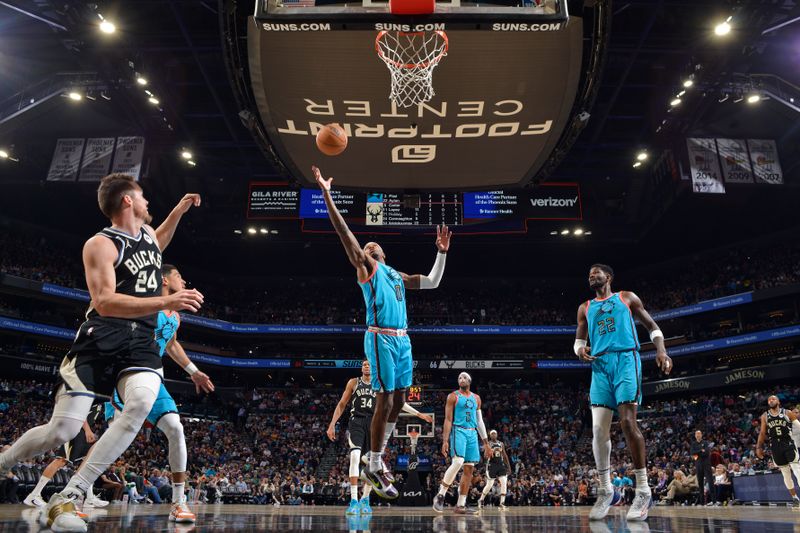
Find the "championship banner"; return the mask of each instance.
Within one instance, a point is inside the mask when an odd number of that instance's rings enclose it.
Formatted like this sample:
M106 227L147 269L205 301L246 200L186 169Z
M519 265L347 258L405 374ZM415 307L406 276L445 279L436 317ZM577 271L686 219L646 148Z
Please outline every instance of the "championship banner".
M69 138L65 139L58 139L48 173L47 177L47 181L76 181L78 176L78 172L85 139L81 138Z
M745 183L750 184L754 182L753 173L747 148L747 144L745 140L730 139L716 139L724 178L726 183Z
M107 174L110 167L115 145L115 138L90 138L87 140L80 172L79 181L99 181Z
M750 152L750 156L755 176L756 183L778 185L784 183L782 171L778 157L777 147L774 140L762 140L748 139L747 144Z
M138 181L141 173L141 165L143 158L145 141L145 137L133 136L118 137L116 149L114 153L114 160L112 169L112 173L121 173L131 175Z
M713 193L718 194L725 193L725 189L722 180L715 140L707 138L687 138L687 145L690 164L693 192L698 193Z

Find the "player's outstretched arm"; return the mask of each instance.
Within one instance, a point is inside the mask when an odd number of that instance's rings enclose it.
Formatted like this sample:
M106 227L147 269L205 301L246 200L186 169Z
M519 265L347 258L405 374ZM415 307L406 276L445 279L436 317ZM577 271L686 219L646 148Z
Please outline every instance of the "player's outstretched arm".
M326 432L327 435L330 440L335 441L336 436L335 433L335 428L336 424L345 410L347 405L351 398L357 384L358 378L351 378L347 384L341 398L336 407L329 425Z
M445 420L443 426L442 436L443 442L441 450L444 456L447 457L449 453L449 439L452 428L454 408L457 401L457 396L451 392L448 396L445 411Z
M761 424L756 446L756 454L758 458L763 459L764 455L763 450L763 445L766 439L767 433L766 428L767 426L766 413L761 415Z
M447 251L448 253L452 233L446 225L437 226L437 237L436 241L437 255L432 269L427 276L422 274L412 275L401 273L402 278L406 289L434 289L438 287L444 272Z
M654 320L645 309L640 298L635 293L628 291L620 291L620 297L625 299L628 306L633 314L645 327L649 331L651 339L656 349L656 363L660 370L667 374L671 372L673 364L671 359L667 354L664 341L664 336Z
M318 167L313 166L312 170L318 184L323 192L323 195L331 222L344 247L349 260L356 269L359 281L363 282L367 280L375 267L365 253L355 237L350 230L341 214L333 201L330 192L333 178L324 179Z
M155 231L159 246L162 251L169 245L173 237L178 224L183 215L193 206L199 207L201 203L201 198L199 194L195 193L188 193L181 199L162 223Z
M195 289L179 291L169 296L139 297L116 293L116 277L114 266L118 257L118 250L110 240L102 236L94 236L85 243L82 254L87 284L91 298L91 305L102 316L126 319L140 317L156 313L164 309L179 311L183 310L198 311L203 303L203 295Z
M188 374L195 385L197 394L200 394L201 391L208 393L214 392L215 387L208 375L198 369L188 356L180 343L174 337L166 347L166 351L170 358L184 370Z

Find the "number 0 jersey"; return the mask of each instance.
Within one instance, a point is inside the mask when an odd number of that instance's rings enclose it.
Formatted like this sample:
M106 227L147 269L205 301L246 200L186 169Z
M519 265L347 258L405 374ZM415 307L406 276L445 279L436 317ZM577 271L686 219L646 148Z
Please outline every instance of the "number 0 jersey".
M358 378L357 385L352 395L350 417L371 417L374 412L374 407L376 399L376 391L373 391L371 383L366 383L360 378Z
M367 310L367 325L381 328L402 329L407 329L407 314L405 298L405 288L401 275L393 268L376 261L375 269L369 279L365 282L360 284L364 297Z
M589 343L591 347L591 355L596 357L608 352L615 352L638 351L640 346L638 340L633 316L628 306L622 299L620 293L614 293L608 298L601 300L596 299L588 301L585 309L588 325Z
M118 256L114 266L116 278L116 293L137 297L152 297L161 295L162 277L161 270L162 260L161 251L150 234L142 227L138 235L133 236L112 227L107 227L96 234L111 239L118 251ZM128 320L155 329L157 325L157 312L153 314ZM87 319L98 318L99 315L91 303L86 315Z
M462 394L460 391L456 391L457 401L454 407L453 422L454 426L466 429L477 429L477 401L475 395L471 392L467 395Z

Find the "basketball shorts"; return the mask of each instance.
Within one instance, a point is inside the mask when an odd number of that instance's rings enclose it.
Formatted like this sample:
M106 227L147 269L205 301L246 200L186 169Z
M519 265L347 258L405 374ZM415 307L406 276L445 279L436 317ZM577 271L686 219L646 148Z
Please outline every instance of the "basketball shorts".
M171 413L178 413L178 409L174 400L166 389L162 381L158 395L146 419L153 427L157 426L159 420L165 415ZM124 404L115 389L113 401L113 406L119 411L124 410Z
M790 463L798 461L798 453L796 448L791 444L783 446L776 446L772 447L772 455L774 463L778 466L785 466Z
M372 420L372 416L359 416L355 417L351 417L348 424L348 436L349 452L357 448L363 452L369 451L371 446L370 429Z
M487 466L487 477L492 478L496 478L508 475L508 469L504 461L498 462L490 461Z
M76 437L61 446L58 450L55 455L75 465L82 461L88 453L92 445L87 442L85 430L82 428Z
M63 360L60 367L60 378L65 382L67 393L94 396L112 397L120 375L133 371L150 371L160 374L162 367L162 363L153 330L135 322L120 319L94 318L83 323L78 330L75 340L70 350Z
M457 426L453 426L450 437L450 453L451 457L459 457L463 458L465 463L469 463L476 464L480 462L481 458L479 442L477 430L461 428Z
M641 404L642 400L641 384L642 379L640 354L634 350L624 352L606 352L592 362L592 376L589 397L592 406L606 407L615 410L619 404Z
M408 388L412 383L413 362L410 338L406 335L398 336L366 331L364 339L364 349L371 368L371 383L373 390L385 392L389 392Z

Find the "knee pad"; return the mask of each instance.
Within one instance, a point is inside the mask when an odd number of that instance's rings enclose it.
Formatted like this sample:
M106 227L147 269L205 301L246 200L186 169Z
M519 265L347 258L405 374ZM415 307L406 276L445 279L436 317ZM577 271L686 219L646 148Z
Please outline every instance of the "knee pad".
M452 484L456 476L464 463L464 458L460 457L453 457L451 464L446 471L443 480L444 484L448 486Z
M357 448L351 450L349 456L350 456L349 471L349 477L358 477L359 475L360 464L361 456L361 450Z
M456 468L454 469L459 470L463 467L464 463L464 458L462 457L453 457L451 461L451 467L449 468Z
M157 426L166 436L170 444L183 441L184 437L184 430L178 414L176 413L168 413L159 419Z
M782 474L785 486L788 490L794 489L794 482L791 473L791 469L789 465L784 465L779 467Z
M499 478L500 484L501 494L504 495L507 493L507 484L508 480L507 476L502 476Z
M139 428L150 411L154 403L161 385L161 378L158 373L147 371L126 374L119 379L118 388L124 404L123 411L119 417L121 421L127 418L129 423L136 425L135 430Z

